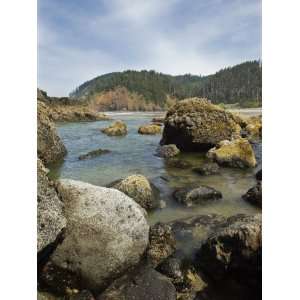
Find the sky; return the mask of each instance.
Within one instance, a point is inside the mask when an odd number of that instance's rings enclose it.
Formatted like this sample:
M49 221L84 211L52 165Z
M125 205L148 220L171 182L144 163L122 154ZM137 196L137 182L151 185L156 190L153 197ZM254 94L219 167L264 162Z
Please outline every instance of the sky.
M214 73L222 68L240 63L247 60L261 59L261 0L38 0L38 87L46 91L51 96L66 96L73 90L84 82L102 74L130 69L139 70L147 69L174 75L189 73L199 75L205 75Z

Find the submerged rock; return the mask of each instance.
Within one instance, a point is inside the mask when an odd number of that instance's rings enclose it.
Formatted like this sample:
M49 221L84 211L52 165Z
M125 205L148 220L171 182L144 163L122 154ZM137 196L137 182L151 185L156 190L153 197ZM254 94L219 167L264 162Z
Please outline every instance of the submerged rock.
M95 300L95 299L92 293L88 290L83 290L78 293L71 296L70 297L68 300Z
M127 128L126 124L122 121L118 120L108 127L103 129L101 129L101 131L109 136L123 136L127 134Z
M193 171L201 175L211 175L218 174L220 170L220 168L218 164L216 163L210 162L202 164L200 167L194 168L193 167Z
M241 168L247 168L252 167L252 168L256 166L256 160L254 152L252 147L248 140L243 138L239 138L229 141L230 140L225 140L221 142L215 147L209 150L207 154L208 157L214 160L219 164L225 166Z
M148 210L153 209L159 207L159 192L157 188L151 183L148 180L145 176L137 174L129 176L122 180L119 180L110 184L109 186L118 190L124 193L130 197L145 209Z
M177 189L173 194L173 196L177 202L178 202L185 205L185 206L190 207L196 205L205 203L209 201L217 200L222 198L222 194L218 191L211 187L207 186L200 186L196 188L185 188Z
M153 123L158 123L163 124L165 120L165 117L154 117L152 120Z
M227 112L218 106L211 104L207 99L194 98L193 98L180 101L176 104L167 112L161 145L170 144L174 144L182 151L192 151L207 150L223 140L230 139L240 134L240 126L235 121L231 114Z
M252 204L261 208L262 206L262 186L261 182L258 182L255 186L249 189L246 194L245 194L241 197L246 201Z
M192 167L192 164L189 162L188 161L176 158L169 158L171 159L167 159L165 162L168 167L183 169L187 169Z
M63 214L63 204L59 198L52 181L48 179L47 174L47 170L40 159L38 159L37 164L37 251L40 251L50 244L54 243L61 232L66 225L66 220Z
M127 196L119 191L102 187L95 186L90 184L78 181L64 179L59 181L57 188L65 204L65 212L68 224L65 233L65 237L62 243L58 245L51 258L54 265L75 273L82 279L85 287L94 291L98 291L106 286L114 279L120 276L129 268L134 266L138 263L148 244L149 227L145 218L144 211L137 203Z
M168 144L170 145L165 145L158 148L157 151L157 156L165 158L170 158L175 156L179 154L180 152L180 151L175 144Z
M146 256L148 261L151 265L155 267L172 254L175 250L176 246L176 242L171 228L169 225L161 223L156 223L155 225L150 227L149 238L149 245L146 252Z
M83 155L81 155L77 158L80 160L90 159L101 155L104 154L110 153L111 151L106 149L102 149L101 148L94 150L87 153Z
M248 216L246 215L236 215L227 219L227 221L214 230L206 242L202 245L197 254L197 266L201 271L205 271L212 278L218 282L229 278L250 287L257 288L261 285L261 251L262 247L261 232L261 215Z
M151 124L149 125L144 125L139 127L138 132L140 134L152 135L156 134L160 134L161 132L161 126L155 124Z
M133 271L131 274L127 274L113 282L102 294L97 297L97 300L156 300L176 300L176 292L175 288L170 279L156 271L150 267L146 266L141 266Z
M44 164L48 164L56 161L63 158L66 153L67 153L66 149L58 135L54 124L49 115L49 109L47 105L41 101L37 101L37 149L38 157L42 160Z

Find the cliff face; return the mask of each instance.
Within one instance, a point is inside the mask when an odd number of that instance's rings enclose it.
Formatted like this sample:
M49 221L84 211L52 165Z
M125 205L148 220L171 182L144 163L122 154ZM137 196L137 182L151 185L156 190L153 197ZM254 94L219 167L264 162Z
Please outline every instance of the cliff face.
M118 111L122 110L127 111L156 111L165 110L175 103L176 103L176 99L168 97L165 103L160 105L155 103L151 101L146 100L141 94L129 92L125 87L117 87L114 89L109 91L97 93L90 96L88 102L88 106L94 110L99 111Z

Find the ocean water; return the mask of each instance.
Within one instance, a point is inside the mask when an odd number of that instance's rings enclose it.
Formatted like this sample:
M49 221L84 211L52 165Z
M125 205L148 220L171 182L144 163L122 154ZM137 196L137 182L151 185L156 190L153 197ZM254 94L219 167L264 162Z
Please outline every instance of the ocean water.
M115 180L134 174L142 174L152 181L160 191L160 197L167 203L167 207L150 212L148 218L151 224L160 221L166 222L182 218L201 214L216 213L228 216L240 213L252 214L262 211L246 202L240 198L247 190L255 184L254 174L261 166L260 160L261 154L261 144L255 144L255 149L259 162L255 169L243 170L227 168L222 168L220 174L209 176L201 176L189 169L183 169L167 166L164 160L154 155L161 139L161 135L140 135L137 131L139 126L151 122L152 118L159 115L155 113L140 113L110 113L113 121L82 122L57 124L57 130L67 149L68 153L64 160L50 167L50 177L55 178L69 178L82 181L101 186L105 186ZM175 188L192 186L200 184L210 186L222 192L223 196L222 200L189 208L180 205L171 197ZM127 137L109 137L99 131L116 120L122 120L127 123L128 131ZM194 168L200 166L206 159L204 153L188 153L179 155L180 159L190 162ZM87 160L79 160L78 156L99 148L107 149L112 152Z

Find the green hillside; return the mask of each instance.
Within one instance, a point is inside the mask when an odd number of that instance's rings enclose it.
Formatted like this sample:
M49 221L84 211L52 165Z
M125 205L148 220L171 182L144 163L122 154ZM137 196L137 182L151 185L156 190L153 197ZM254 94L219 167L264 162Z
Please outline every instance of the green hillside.
M253 106L261 104L261 66L259 61L251 61L223 69L212 75L206 76L200 76L187 74L185 75L173 76L153 71L136 71L130 70L122 72L116 72L102 75L84 83L70 93L70 97L80 99L90 99L95 95L106 91L110 91L118 87L124 87L130 92L140 94L148 102L163 106L167 99L167 95L178 99L182 99L190 97L205 97L216 103L222 103L226 104L233 103L238 103L242 106Z

